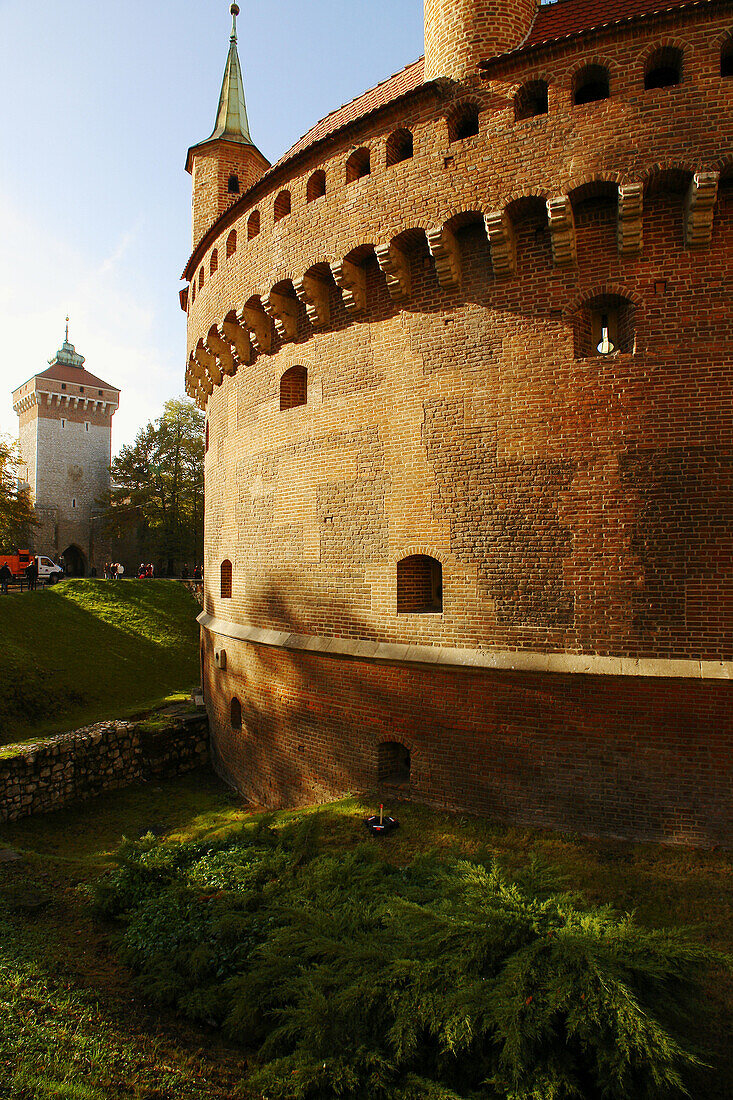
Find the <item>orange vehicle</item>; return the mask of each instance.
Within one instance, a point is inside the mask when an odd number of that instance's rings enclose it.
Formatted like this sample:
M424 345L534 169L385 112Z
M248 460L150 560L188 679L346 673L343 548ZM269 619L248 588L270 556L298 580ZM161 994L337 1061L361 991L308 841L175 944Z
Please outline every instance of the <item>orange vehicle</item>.
M0 555L0 568L6 563L16 581L25 581L25 569L35 560L38 568L38 581L42 583L53 584L63 576L63 569L47 557L40 555L34 556L29 550L19 550L11 555Z

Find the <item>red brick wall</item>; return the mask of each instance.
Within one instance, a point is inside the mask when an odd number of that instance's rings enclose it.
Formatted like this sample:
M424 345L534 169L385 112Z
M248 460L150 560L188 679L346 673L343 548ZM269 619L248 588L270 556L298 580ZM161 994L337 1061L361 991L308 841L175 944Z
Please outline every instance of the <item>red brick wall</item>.
M713 661L733 661L733 365L731 259L733 248L733 82L720 77L720 47L731 13L713 4L602 32L506 62L485 82L426 89L365 118L277 170L217 223L193 262L196 271L218 247L219 267L189 307L189 355L235 310L252 339L252 355L194 367L212 431L206 462L206 606L216 616L242 626L391 643ZM574 754L578 760L578 803L596 824L606 792L596 758L610 735L616 780L610 796L628 830L649 836L675 833L660 807L686 770L704 793L683 826L690 836L717 813L714 785L730 782L730 683L557 676L526 678L462 673L405 671L398 688L418 682L433 710L406 687L426 738L464 746L442 773L442 795L421 780L420 795L488 809L495 794L478 796L463 776L471 752L485 773L514 737L525 778L549 720L562 753L548 756L548 804L558 807ZM342 731L313 702L313 684L286 678L290 702L277 720L282 739L267 747L282 770L260 789L334 793L367 776L366 747L352 757L345 741L361 726L406 722L392 670L369 671L363 703L340 701L355 664L333 660L315 669ZM438 615L397 614L397 563L412 554L438 558L443 566L443 612ZM686 195L695 171L721 172L709 243L690 249L685 240ZM620 353L605 359L589 354L588 304L603 296L626 301ZM643 185L643 245L639 253L619 255L617 185L637 181ZM672 40L684 48L683 84L644 92L646 56ZM573 75L591 61L609 66L611 99L582 106L572 104ZM545 200L569 196L577 259L562 265L562 241L551 235ZM548 80L549 114L515 122L514 98L526 80ZM467 96L480 105L479 134L450 144L446 119ZM279 379L295 364L308 369L308 404L282 413ZM269 706L268 664L289 659L269 649L246 675L256 712ZM502 813L519 815L531 783L513 785L518 761L504 769L497 804ZM255 749L228 762L243 785L274 773ZM414 156L387 168L389 135L406 126L414 136ZM687 756L674 714L695 730L701 760L715 760L717 779ZM371 151L371 175L346 183L347 157L362 145ZM219 601L219 565L226 557L234 563L234 599ZM662 791L652 780L670 728L670 769ZM318 168L326 173L326 195L307 203L307 181ZM274 198L286 187L292 195L292 213L274 222ZM643 818L645 784L658 806L652 825ZM245 226L255 208L261 215L261 233L249 242ZM493 712L497 690L505 711L482 727L475 715ZM256 323L241 314L246 302L267 308ZM238 230L238 252L224 260L230 229ZM430 252L443 229L451 255ZM316 277L316 304L300 279ZM295 740L303 712L309 737Z
M527 35L539 6L539 0L425 0L425 80L446 77L460 79L477 72L479 62L489 57L503 53L520 45Z
M434 804L462 808L523 825L691 844L730 844L733 836L733 783L729 766L733 749L733 711L727 682L427 669L292 653L227 640L228 672L221 673L208 662L207 693L218 769L249 798L258 804L289 805L334 798L351 790L376 787L379 743L398 740L411 751L411 796ZM229 722L230 699L235 694L242 701L243 730L232 732Z

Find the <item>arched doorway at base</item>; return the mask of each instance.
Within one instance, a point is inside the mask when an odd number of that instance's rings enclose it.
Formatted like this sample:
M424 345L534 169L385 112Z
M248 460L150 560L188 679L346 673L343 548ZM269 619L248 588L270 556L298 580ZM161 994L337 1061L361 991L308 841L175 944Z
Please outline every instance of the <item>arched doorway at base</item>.
M65 550L62 555L67 576L76 577L84 577L86 574L86 559L84 554L80 548L73 543Z

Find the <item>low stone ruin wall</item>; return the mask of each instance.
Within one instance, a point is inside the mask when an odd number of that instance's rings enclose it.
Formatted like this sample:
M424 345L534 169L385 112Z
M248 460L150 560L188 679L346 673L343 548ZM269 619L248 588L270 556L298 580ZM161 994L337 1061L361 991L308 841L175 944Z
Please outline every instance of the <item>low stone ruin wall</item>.
M144 726L125 721L107 721L54 737L37 744L25 745L0 760L0 821L13 821L25 816L57 810L73 802L91 799L111 790L119 789L143 780L172 777L205 764L208 759L208 722L205 715L193 715L173 720L164 729L148 730Z

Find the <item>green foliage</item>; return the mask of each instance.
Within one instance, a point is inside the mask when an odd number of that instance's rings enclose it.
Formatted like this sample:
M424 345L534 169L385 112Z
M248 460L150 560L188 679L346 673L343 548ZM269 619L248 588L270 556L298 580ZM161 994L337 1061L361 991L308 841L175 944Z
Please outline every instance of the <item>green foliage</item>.
M33 528L37 526L32 501L22 479L22 466L17 442L5 437L0 437L0 554L9 554L20 548L29 548Z
M389 864L375 847L366 844L341 854L324 854L318 846L317 814L278 830L267 819L210 843L162 844L149 837L122 846L117 869L96 886L97 911L124 924L122 955L138 974L146 996L213 1025L254 1053L247 1084L270 1100L418 1100L569 1100L591 1096L611 1100L642 1100L683 1094L684 1071L700 1063L680 1038L704 969L720 956L672 931L649 931L608 908L590 907L535 864L511 877L497 863L422 854L400 869Z
M162 416L139 431L134 443L125 445L113 461L111 470L113 486L106 524L110 533L121 535L134 530L144 558L166 563L171 570L178 562L201 562L203 549L204 414L187 398L167 400Z
M106 718L116 718L179 689L190 689L198 679L197 603L183 585L168 581L129 581L114 583L91 580L68 580L45 591L11 595L0 602L0 634L3 640L3 666L0 681L0 743L71 728Z

